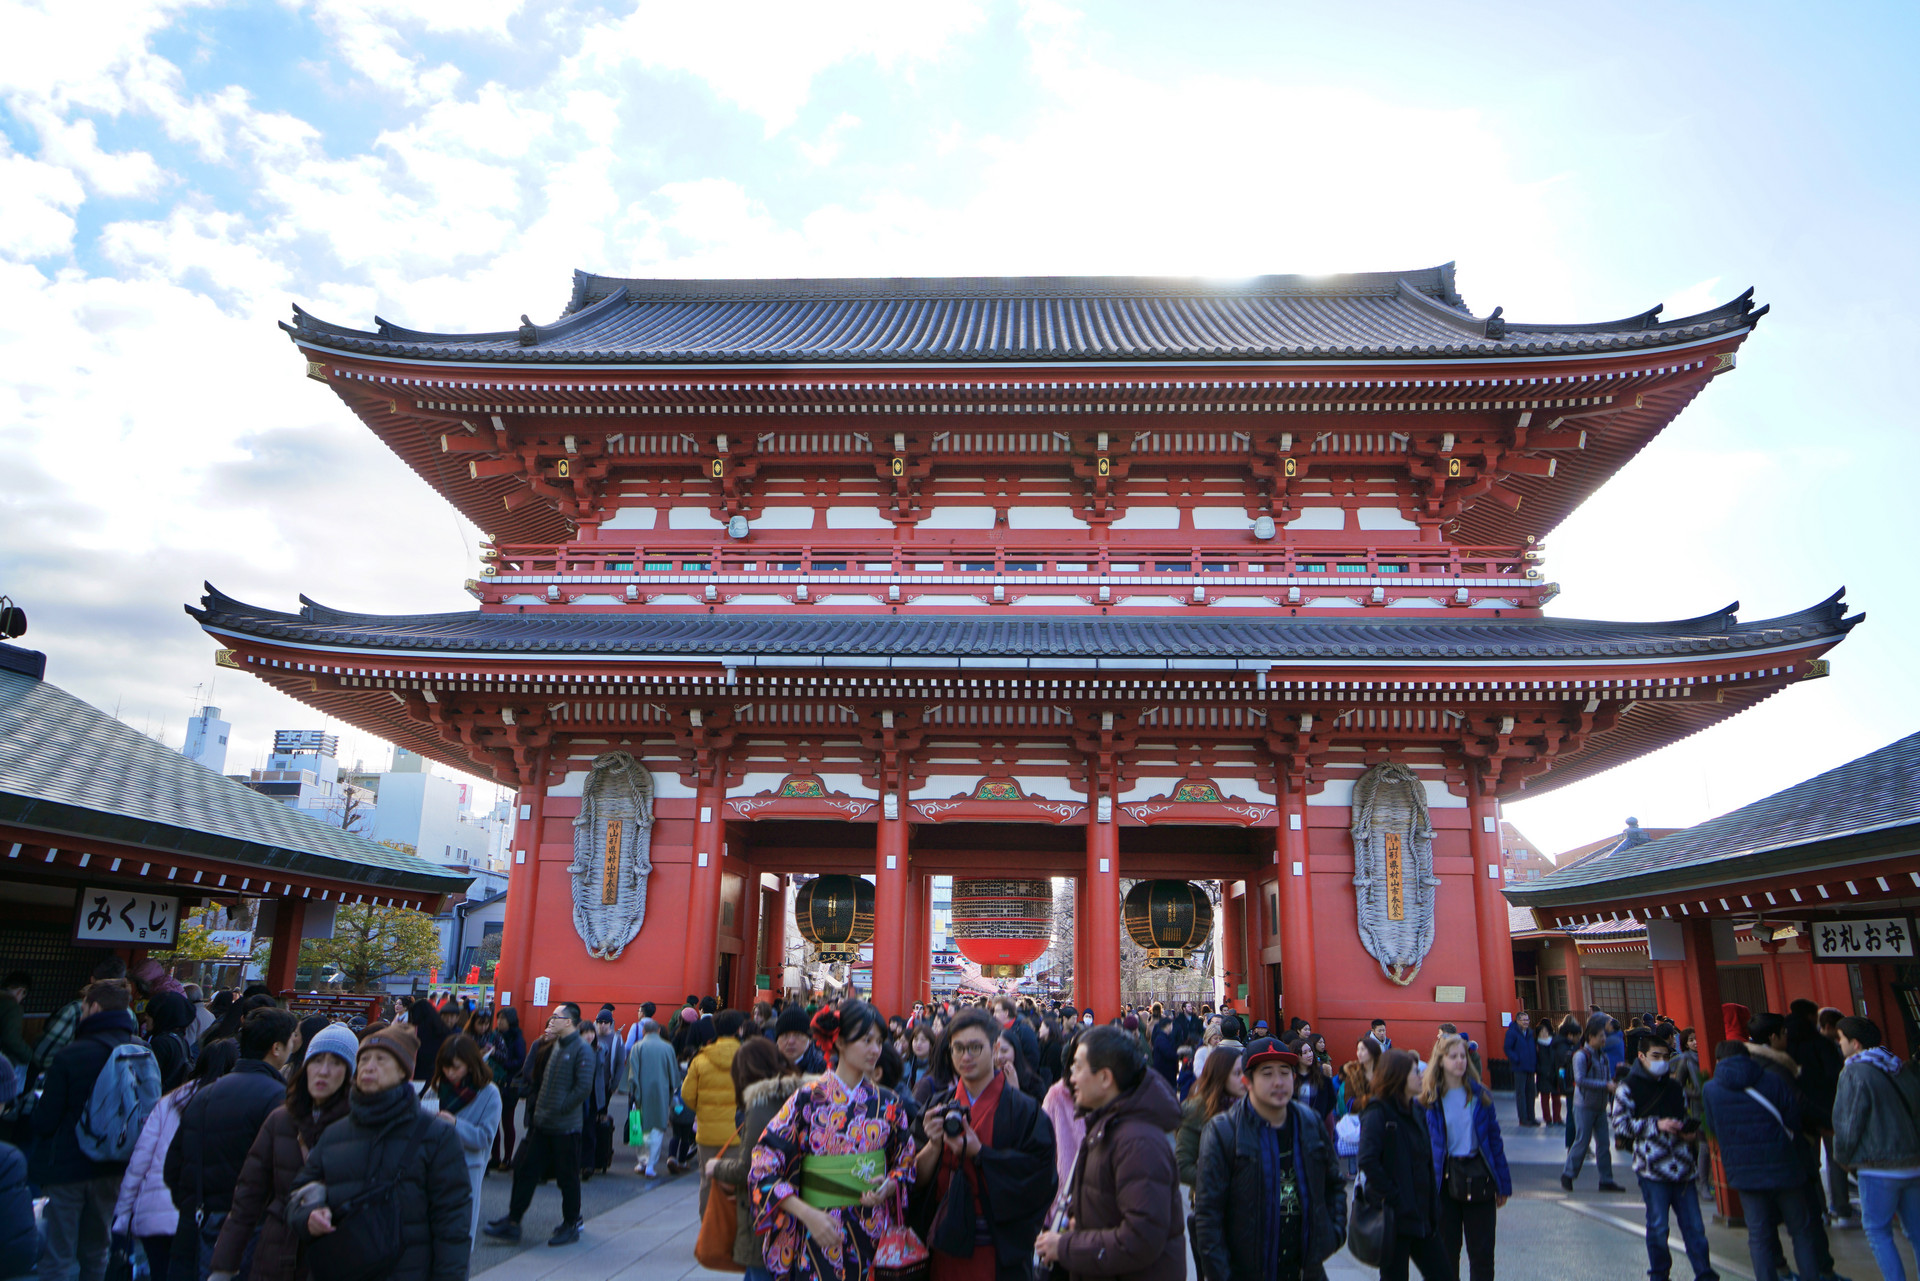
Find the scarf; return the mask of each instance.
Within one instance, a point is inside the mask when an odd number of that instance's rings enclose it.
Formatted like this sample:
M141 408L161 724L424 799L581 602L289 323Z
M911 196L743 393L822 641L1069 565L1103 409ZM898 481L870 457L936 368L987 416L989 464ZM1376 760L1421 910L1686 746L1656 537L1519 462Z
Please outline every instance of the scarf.
M1874 1046L1863 1050L1846 1058L1846 1066L1858 1063L1869 1064L1891 1075L1898 1075L1904 1068L1904 1062L1882 1046Z
M478 1092L470 1083L464 1082L458 1086L444 1080L439 1084L437 1092L441 1110L452 1113L458 1113L471 1103Z

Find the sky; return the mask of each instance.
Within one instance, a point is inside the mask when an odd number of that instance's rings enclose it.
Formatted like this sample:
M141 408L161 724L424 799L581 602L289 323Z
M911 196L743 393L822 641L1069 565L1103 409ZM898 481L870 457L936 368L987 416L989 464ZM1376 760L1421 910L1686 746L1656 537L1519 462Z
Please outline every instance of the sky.
M242 600L292 610L299 595L368 613L462 610L479 537L302 369L277 325L296 303L336 323L492 331L559 314L575 267L626 276L1163 273L1212 275L1411 269L1454 260L1469 305L1527 321L1602 321L1664 303L1672 317L1755 289L1772 309L1726 376L1546 541L1558 616L1653 620L1699 616L1739 599L1749 619L1798 611L1843 586L1868 621L1833 653L1833 675L1598 779L1508 807L1508 816L1546 850L1564 850L1620 828L1700 822L1920 729L1913 558L1903 542L1920 534L1903 461L1920 438L1900 374L1919 339L1916 7L1896 4L1587 6L884 2L633 4L482 0L201 3L188 0L0 0L0 447L0 590L26 607L52 681L177 746L196 701L217 703L236 724L230 770L262 764L273 729L315 726L319 714L211 662L215 646L180 610L209 581ZM345 759L384 765L387 745L337 724Z

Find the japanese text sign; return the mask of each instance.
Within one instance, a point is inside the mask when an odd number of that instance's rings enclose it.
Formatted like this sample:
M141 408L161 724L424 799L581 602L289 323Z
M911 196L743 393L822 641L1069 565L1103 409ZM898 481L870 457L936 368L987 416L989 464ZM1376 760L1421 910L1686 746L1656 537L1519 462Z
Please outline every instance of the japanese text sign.
M1826 962L1850 962L1884 960L1912 960L1915 956L1913 925L1909 917L1898 918L1817 920L1809 923L1815 960Z
M154 947L172 946L176 940L179 899L141 891L88 887L83 891L77 911L74 941L84 944L132 944Z

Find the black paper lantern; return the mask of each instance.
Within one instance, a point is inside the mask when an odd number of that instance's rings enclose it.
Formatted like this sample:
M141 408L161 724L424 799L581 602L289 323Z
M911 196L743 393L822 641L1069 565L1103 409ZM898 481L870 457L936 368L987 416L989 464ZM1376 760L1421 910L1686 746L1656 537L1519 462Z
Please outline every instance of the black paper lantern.
M1146 968L1185 968L1192 952L1206 943L1212 931L1213 909L1206 891L1184 880L1152 880L1139 882L1126 895L1123 910L1125 926L1131 939L1147 953Z
M875 928L874 886L864 878L836 874L817 877L801 885L796 893L795 912L799 933L815 948L822 962L855 961L862 946L872 941Z

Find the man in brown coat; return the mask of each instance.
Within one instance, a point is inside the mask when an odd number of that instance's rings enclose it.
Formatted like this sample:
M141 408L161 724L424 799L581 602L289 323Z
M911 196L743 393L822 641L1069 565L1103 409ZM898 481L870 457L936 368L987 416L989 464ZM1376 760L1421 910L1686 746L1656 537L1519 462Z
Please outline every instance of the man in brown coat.
M1070 1072L1076 1105L1087 1117L1087 1129L1070 1187L1064 1222L1041 1234L1035 1247L1040 1259L1074 1277L1110 1277L1136 1281L1183 1281L1186 1275L1184 1216L1170 1134L1180 1125L1180 1106L1163 1076L1150 1070L1137 1040L1121 1028L1096 1027L1080 1038Z

